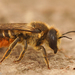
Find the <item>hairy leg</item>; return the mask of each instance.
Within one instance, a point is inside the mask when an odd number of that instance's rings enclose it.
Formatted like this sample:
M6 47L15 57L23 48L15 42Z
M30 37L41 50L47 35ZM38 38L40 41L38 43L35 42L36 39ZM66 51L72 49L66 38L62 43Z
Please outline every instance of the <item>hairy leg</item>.
M15 62L19 62L23 57L27 49L27 41L25 39L23 42L24 48L19 57L18 60L14 61Z
M5 53L3 57L0 61L0 63L5 59L6 59L11 52L14 47L20 39L18 36L10 45L6 52Z
M46 64L48 68L49 69L50 69L49 65L49 61L48 60L46 51L44 47L42 46L40 46L44 59Z
M48 60L46 51L44 47L42 46L38 47L33 48L38 50L36 51L39 51L39 49L42 53L46 64L48 68L49 69L50 69L49 65L49 61Z

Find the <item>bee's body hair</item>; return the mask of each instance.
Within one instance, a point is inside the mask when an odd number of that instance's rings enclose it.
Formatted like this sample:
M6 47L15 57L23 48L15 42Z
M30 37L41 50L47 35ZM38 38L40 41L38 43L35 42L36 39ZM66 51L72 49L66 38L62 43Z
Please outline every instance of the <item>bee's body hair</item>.
M60 39L58 39L64 37L60 34L59 29L58 31L55 27L51 26L49 27L46 23L35 21L37 22L25 23L14 23L0 24L0 47L4 47L9 46L8 50L6 52L0 62L2 62L6 57L7 59L7 57L10 53L14 47L17 43L22 43L24 47L24 48L21 53L18 60L16 61L14 62L16 62L20 61L23 57L27 49L27 46L30 45L36 50L39 51L39 50L42 51L43 55L44 58L47 66L49 69L49 63L47 58L47 54L45 49L43 45L45 43L50 49L54 50L54 53L57 53L58 47L59 49ZM4 27L5 25L5 29ZM4 41L4 45L3 43Z

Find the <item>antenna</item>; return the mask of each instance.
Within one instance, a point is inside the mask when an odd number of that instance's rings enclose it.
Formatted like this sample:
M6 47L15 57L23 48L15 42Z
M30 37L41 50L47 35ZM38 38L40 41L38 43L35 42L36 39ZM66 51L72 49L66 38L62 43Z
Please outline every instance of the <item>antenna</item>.
M69 33L75 32L75 31L68 31L68 32L61 34L63 35L58 38L59 39L60 39L64 37L69 39L71 40L73 39L67 36L63 36L66 34L70 34Z

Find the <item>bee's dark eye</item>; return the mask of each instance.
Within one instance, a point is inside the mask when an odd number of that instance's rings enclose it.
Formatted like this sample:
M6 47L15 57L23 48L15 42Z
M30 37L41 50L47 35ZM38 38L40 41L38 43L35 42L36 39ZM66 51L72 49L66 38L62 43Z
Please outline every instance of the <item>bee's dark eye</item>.
M51 35L52 40L56 40L55 39L54 35L51 34Z
M54 51L55 54L57 51L57 31L54 29L50 29L47 35L47 39L49 43L50 49L51 47Z

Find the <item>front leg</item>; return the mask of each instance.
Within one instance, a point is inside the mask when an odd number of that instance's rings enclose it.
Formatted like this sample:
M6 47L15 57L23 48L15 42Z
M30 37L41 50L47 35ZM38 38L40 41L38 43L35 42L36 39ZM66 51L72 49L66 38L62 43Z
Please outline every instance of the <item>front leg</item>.
M46 64L48 68L49 69L50 69L49 65L49 61L48 60L46 51L44 47L42 46L40 46L44 59Z
M46 51L44 47L42 46L34 48L37 49L39 52L39 48L40 49L42 53L46 64L48 68L49 69L50 69L49 65L49 61L48 60Z

